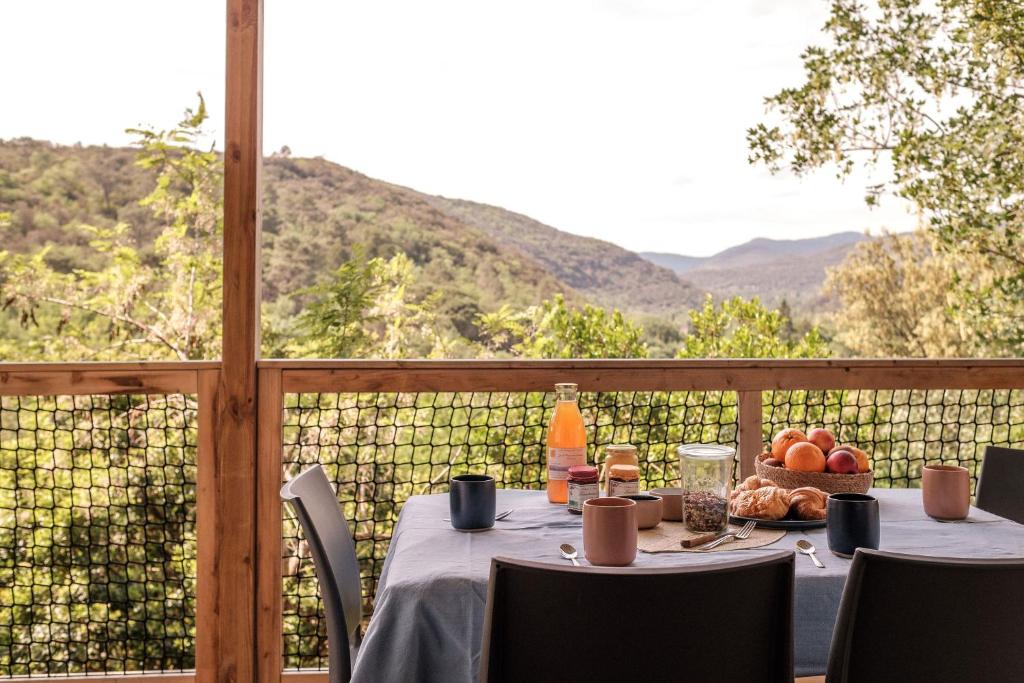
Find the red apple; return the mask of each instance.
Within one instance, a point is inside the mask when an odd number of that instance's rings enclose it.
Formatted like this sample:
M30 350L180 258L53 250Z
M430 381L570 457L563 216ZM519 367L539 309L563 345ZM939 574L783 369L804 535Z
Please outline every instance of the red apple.
M836 451L843 450L851 452L858 459L859 469L859 473L866 473L871 471L870 460L866 452L856 446L849 444L841 444L834 449Z
M807 440L819 447L823 453L829 453L836 445L836 441L834 436L829 430L822 428L816 428L811 430L807 434Z
M836 450L829 455L826 461L826 471L838 474L855 474L859 472L859 467L857 459L853 453L843 450Z

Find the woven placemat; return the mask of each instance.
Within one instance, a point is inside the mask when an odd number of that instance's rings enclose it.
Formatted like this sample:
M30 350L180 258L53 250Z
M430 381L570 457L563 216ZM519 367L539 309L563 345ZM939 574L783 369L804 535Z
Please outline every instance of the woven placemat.
M756 528L747 539L727 542L710 551L703 551L696 548L684 548L681 544L682 540L702 535L688 531L683 523L677 522L662 521L656 528L639 531L637 544L640 551L648 553L675 552L715 552L762 547L777 542L787 534L784 529L770 529ZM740 531L740 526L730 525L730 532Z

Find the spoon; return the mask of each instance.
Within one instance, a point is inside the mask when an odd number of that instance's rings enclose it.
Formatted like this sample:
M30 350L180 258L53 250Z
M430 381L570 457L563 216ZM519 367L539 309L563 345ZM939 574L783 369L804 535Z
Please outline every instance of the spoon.
M806 540L802 539L796 542L796 546L798 551L809 556L817 568L825 568L821 561L815 556L815 546Z
M574 566L581 566L577 560L577 550L570 544L567 543L560 546L560 552L563 558L571 561Z

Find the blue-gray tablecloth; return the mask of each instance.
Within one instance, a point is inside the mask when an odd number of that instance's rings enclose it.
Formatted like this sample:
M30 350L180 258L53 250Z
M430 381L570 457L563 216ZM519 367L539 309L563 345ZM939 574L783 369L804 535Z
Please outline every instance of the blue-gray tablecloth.
M498 490L498 511L514 508L513 515L486 532L457 532L441 518L448 516L448 495L414 496L406 502L393 536L378 589L375 610L356 662L352 678L355 683L417 681L450 683L476 681L491 557L499 555L560 564L559 545L568 541L582 551L582 517L568 513L564 506L548 504L544 491ZM674 566L688 564L711 564L793 547L797 538L810 538L827 568L816 569L809 558L799 555L796 566L795 643L796 672L798 676L823 674L838 606L850 561L829 554L825 529L790 533L777 543L756 549L708 553L639 553L633 566ZM919 490L876 489L871 492L881 501L881 549L930 556L999 558L1024 556L1024 526L973 508L967 522L942 523L931 520L923 512Z

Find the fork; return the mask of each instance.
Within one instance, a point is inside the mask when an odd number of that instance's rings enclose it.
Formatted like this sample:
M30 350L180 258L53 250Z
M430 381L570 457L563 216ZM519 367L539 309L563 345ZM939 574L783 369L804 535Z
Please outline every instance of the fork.
M746 522L740 531L731 534L727 534L698 549L704 551L711 550L725 543L736 539L741 540L748 538L756 526L756 521L751 520Z
M499 513L495 515L495 521L499 521L503 520L512 514L513 510L514 509L510 509L503 512ZM442 520L446 522L450 522L451 521L450 517L443 517Z

